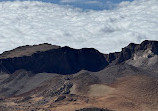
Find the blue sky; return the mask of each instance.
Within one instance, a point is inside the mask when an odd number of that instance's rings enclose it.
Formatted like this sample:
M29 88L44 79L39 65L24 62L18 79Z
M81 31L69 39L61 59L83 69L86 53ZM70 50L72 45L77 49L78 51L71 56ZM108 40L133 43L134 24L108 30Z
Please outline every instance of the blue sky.
M31 1L38 1L49 2L62 5L67 5L79 8L86 10L88 9L97 10L112 9L117 6L118 3L125 1L134 1L132 0L28 0ZM16 1L14 0L6 0L9 1ZM0 0L1 1L7 1L5 0ZM27 1L25 0L19 0L22 1Z
M75 7L78 7L84 9L90 9L99 10L108 9L112 9L116 6L115 5L123 1L133 1L131 0L71 0L75 2L65 2L70 0L60 0L62 1L66 1L62 3L67 4L69 4Z

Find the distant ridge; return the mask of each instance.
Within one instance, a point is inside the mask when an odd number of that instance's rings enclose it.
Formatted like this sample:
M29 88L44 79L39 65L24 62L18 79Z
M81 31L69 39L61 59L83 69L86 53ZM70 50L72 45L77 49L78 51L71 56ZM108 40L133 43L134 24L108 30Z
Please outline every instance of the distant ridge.
M35 73L40 73L45 72L49 73L68 74L72 74L84 69L85 70L94 71L98 71L102 69L109 64L106 61L106 60L103 54L96 50L92 48L74 49L71 48L66 46L64 47L53 46L51 45L46 44L42 44L38 46L32 46L20 47L9 52L5 52L2 54L0 56L1 57L0 62L2 67L0 67L1 71L4 66L10 73L14 73L17 70L23 69L34 72ZM23 54L27 53L26 54L26 55ZM41 49L42 47L42 51Z
M133 57L135 53L136 52L142 50L151 49L151 50L154 54L158 54L158 41L152 41L146 40L139 44L130 43L127 47L123 48L121 52L112 53L108 54L103 54L101 53L97 50L93 48L74 49L66 46L64 47L57 46L45 43L46 44L42 44L31 46L25 46L19 47L13 50L5 52L0 55L0 69L1 71L5 71L5 70L10 73L14 73L17 70L23 69L26 70L31 71L35 73L40 73L45 72L49 73L68 74L72 74L80 71L81 70L86 70L94 72L99 71L108 66L109 64L114 63L120 63L125 61Z

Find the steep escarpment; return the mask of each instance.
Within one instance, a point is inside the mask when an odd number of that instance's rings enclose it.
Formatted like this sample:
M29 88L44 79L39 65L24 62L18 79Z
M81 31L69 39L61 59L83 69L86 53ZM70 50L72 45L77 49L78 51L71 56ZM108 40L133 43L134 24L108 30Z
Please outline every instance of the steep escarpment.
M49 73L68 74L72 74L77 72L81 70L96 71L98 71L102 69L108 65L108 63L105 58L103 54L102 54L98 51L92 48L74 49L73 49L69 47L61 47L63 48L52 49L45 51L40 52L36 52L30 55L22 56L17 57L0 59L0 70L3 71L11 73L13 73L17 70L23 69L34 72L35 73L45 72Z

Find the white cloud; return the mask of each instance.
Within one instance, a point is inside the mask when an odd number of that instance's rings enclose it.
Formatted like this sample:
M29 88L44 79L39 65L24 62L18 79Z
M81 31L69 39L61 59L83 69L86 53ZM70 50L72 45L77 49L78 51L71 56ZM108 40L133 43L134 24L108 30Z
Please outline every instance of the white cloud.
M37 44L46 42L54 44L63 46L67 45L74 48L93 47L97 49L102 52L107 53L121 50L121 48L132 42L140 43L142 41L146 39L158 40L158 4L157 0L136 0L136 1L129 3L120 4L118 8L114 10L93 11L85 12L80 10L48 3L38 2L0 2L0 52L12 49L18 46L29 44Z

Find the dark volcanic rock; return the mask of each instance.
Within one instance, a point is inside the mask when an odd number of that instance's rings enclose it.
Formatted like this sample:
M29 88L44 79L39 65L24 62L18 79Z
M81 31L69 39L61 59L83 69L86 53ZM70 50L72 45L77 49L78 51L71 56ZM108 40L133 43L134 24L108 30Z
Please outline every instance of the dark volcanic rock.
M67 97L65 96L60 96L53 102L57 102L65 99Z
M16 57L12 58L0 59L0 70L3 71L11 73L14 73L16 70L23 69L37 73L45 72L49 73L68 74L72 74L84 69L84 70L93 71L98 71L102 69L108 65L108 63L105 58L103 54L102 54L98 51L92 48L74 49L67 47L63 47L61 48L48 50L48 51L41 52L37 52L29 56Z
M77 111L113 111L111 110L106 109L94 108L82 108L84 109L76 110Z

